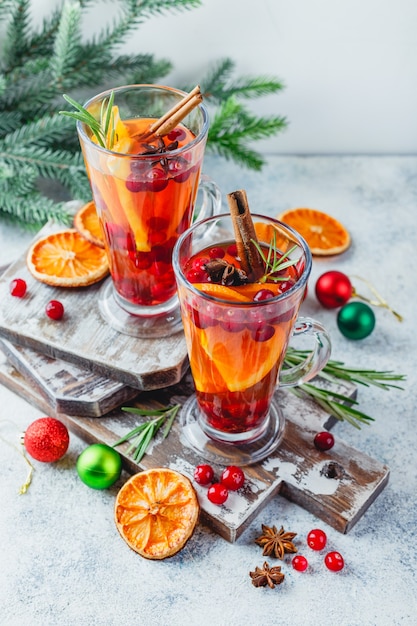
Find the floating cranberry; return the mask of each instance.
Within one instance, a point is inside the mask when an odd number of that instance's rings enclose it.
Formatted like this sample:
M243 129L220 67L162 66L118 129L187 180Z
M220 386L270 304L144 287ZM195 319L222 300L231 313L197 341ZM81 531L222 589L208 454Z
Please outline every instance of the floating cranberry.
M252 332L252 338L257 342L263 342L267 341L272 338L275 332L275 328L273 326L269 325L265 325L253 331Z
M221 327L228 332L237 333L243 331L247 327L246 320L246 316L244 310L234 309L230 309L225 311L223 317L218 321Z
M163 244L166 240L166 233L163 231L154 230L150 230L148 233L148 241L151 246L153 246L159 244Z
M164 170L160 167L154 167L147 172L145 177L146 187L146 191L159 192L163 190L167 187L168 183L168 179Z
M285 281L281 281L279 284L281 294L287 291L293 287L295 283L296 282L291 280L287 280Z
M215 325L215 320L210 316L200 312L193 308L190 312L190 317L195 327L200 329L204 329Z
M178 183L182 183L186 181L189 177L191 173L190 163L185 159L181 157L177 157L168 161L168 171L173 180Z
M342 570L344 566L344 560L341 554L337 551L333 551L326 554L324 561L327 568L333 572L337 572Z
M151 287L151 294L154 299L160 302L164 302L175 293L175 288L171 285L174 279L173 276L171 281L167 282L159 282Z
M22 298L26 294L27 286L25 280L18 278L13 280L12 280L9 287L10 290L10 294L15 297Z
M321 451L326 451L331 449L334 445L334 437L332 433L325 431L323 431L316 434L314 438L314 444L317 449Z
M169 221L167 218L160 216L152 216L147 220L147 224L150 230L166 230L169 226Z
M133 234L129 231L124 230L121 226L117 224L112 222L105 223L105 229L107 237L108 242L110 247L115 250L121 250L136 253L136 247L135 240Z
M64 307L60 301L56 300L51 300L46 306L45 311L47 316L52 319L56 320L60 320L63 317L64 313Z
M126 180L125 187L126 185L127 190L133 193L137 193L145 190L146 186L142 176L140 176L140 177L135 174L130 174Z
M167 139L170 141L181 141L185 139L186 138L186 134L185 130L179 127L177 127L170 131L167 135Z
M262 289L261 289L254 295L253 299L255 302L259 302L267 300L272 298L276 296L275 295L271 290L264 288Z
M197 483L201 485L207 485L213 482L214 474L214 470L210 465L206 464L201 464L196 467L194 471L194 478Z
M245 475L240 467L231 465L225 468L222 472L220 482L229 490L235 491L242 487L245 481Z
M207 257L198 257L193 260L192 264L192 268L197 270L204 269L205 265L211 260Z
M292 560L292 567L297 571L298 571L302 572L306 570L308 566L308 561L304 556L300 555L296 555Z
M152 247L150 254L153 262L161 263L170 264L171 258L171 250L165 245L161 245L159 244Z
M206 282L208 277L207 273L204 270L200 269L190 269L185 273L187 280L191 283L197 283Z
M224 257L225 255L225 250L219 246L215 246L210 249L208 254L211 259L220 259Z
M320 529L313 529L308 533L307 538L307 543L310 548L316 551L322 550L326 545L327 541L327 537L325 532Z
M209 488L207 494L208 499L213 503L217 505L220 505L227 501L228 495L228 490L223 484L219 483L213 483Z
M237 244L230 244L227 249L227 253L231 256L238 258Z
M133 256L134 264L136 268L142 270L149 269L151 265L152 261L152 258L149 252L142 252L138 251Z

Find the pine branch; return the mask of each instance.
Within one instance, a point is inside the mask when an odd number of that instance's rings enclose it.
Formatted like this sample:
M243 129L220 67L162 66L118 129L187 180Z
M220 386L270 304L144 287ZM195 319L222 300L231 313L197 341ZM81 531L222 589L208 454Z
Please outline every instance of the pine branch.
M51 60L50 67L54 81L60 90L65 89L67 86L65 78L79 58L79 51L81 44L81 11L80 6L74 3L66 3L63 7L62 14L54 45L54 53Z
M0 142L0 155L7 148L12 149L16 146L37 144L42 145L50 145L54 143L59 143L65 140L69 133L73 131L73 124L68 120L63 121L58 113L53 115L47 115L34 122L30 122L24 125L20 125L17 129L6 135Z
M232 97L238 98L238 97L250 99L256 97L260 97L276 93L284 88L283 83L272 77L264 76L249 77L249 76L233 77L232 73L234 69L235 65L231 59L223 59L214 68L206 78L202 86L202 89L205 96L219 104Z
M246 145L246 141L251 141L266 137L281 131L286 127L287 123L285 117L258 118L250 114L234 97L230 97L222 105L214 117L209 130L208 143L208 149L228 159L232 159L241 164L256 170L260 170L264 163L263 158L253 150L249 149Z
M2 126L0 129L0 138L1 138L14 131L22 126L23 120L22 115L17 111L12 111L8 112L3 112L1 116Z
M8 152L6 162L11 162L16 167L23 163L30 164L38 170L39 176L50 178L54 178L55 176L59 176L60 171L65 170L69 170L75 174L77 170L83 173L85 169L81 153L73 154L64 150L54 150L47 147L34 145L29 148L28 146L16 146Z
M30 23L30 0L1 0L0 5L0 19L5 20L6 32L4 47L0 54L0 215L31 221L51 214L49 199L44 212L40 211L38 190L34 182L36 175L61 182L74 198L89 200L91 195L74 124L59 115L61 127L56 120L57 113L66 106L62 99L63 91L77 98L79 91L85 100L104 88L133 83L158 83L173 67L167 59L157 59L151 54L117 55L117 49L146 19L168 12L188 10L202 6L201 0L119 0L120 12L110 25L89 41L84 41L81 36L84 14L99 0L80 0L54 8L36 33ZM197 80L206 92L207 104L217 110L209 136L208 149L228 159L232 159L247 167L259 170L263 164L262 156L249 146L252 141L273 135L286 127L285 118L257 118L236 101L236 97L244 100L274 93L283 87L276 79L265 77L233 77L234 62L225 58L208 72L206 79ZM33 209L22 210L33 203ZM16 204L14 214L11 197Z
M160 77L168 74L172 69L172 65L170 61L162 59L158 60L154 59L153 55L137 55L132 57L122 56L117 57L108 64L106 68L106 78L113 80L120 80L121 75L126 77L125 84L141 84L146 82L153 83Z
M141 5L141 11L144 16L150 17L159 15L168 10L171 11L179 11L202 7L202 0L176 0L176 3L171 0L142 0ZM132 0L134 4L137 0Z
M18 223L35 226L38 229L49 220L54 219L64 224L70 225L73 219L73 215L69 213L65 206L65 203L57 203L37 192L31 194L30 201L24 196L17 196L12 193L5 192L1 192L1 205L0 212L16 219Z
M27 53L27 42L30 25L29 26L30 16L30 0L15 0L9 4L11 18L7 29L6 38L4 46L4 66L9 67L18 64L23 56Z

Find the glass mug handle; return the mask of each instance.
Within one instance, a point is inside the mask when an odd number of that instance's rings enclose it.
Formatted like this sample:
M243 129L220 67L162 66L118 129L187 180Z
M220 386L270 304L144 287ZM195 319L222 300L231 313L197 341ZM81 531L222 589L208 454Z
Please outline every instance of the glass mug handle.
M331 351L331 343L329 335L325 328L318 322L310 318L300 317L297 320L293 329L292 337L304 336L313 337L315 343L312 352L307 355L306 359L294 366L282 370L279 377L279 387L289 387L309 381L317 375L323 368L330 357Z
M220 213L222 202L221 192L218 186L211 178L206 175L201 175L198 192L202 197L201 203L195 207L193 219L193 223Z

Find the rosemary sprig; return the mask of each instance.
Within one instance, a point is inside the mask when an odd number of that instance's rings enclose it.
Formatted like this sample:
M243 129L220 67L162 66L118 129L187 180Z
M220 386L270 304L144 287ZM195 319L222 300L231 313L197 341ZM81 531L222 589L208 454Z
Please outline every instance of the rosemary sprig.
M289 387L288 390L298 397L310 397L326 411L340 421L347 421L356 428L360 428L361 423L369 424L375 419L353 407L358 404L353 398L325 389L320 388L310 383L303 383L295 387ZM395 374L390 371L367 370L347 367L340 361L330 360L319 374L319 378L332 382L342 379L353 383L357 383L367 386L374 386L386 390L391 388L404 389L393 382L406 380L403 374ZM306 358L309 352L288 348L283 364L290 367L298 364Z
M252 241L259 253L265 265L265 273L259 280L259 282L264 283L268 280L275 282L278 282L288 280L288 277L282 275L278 276L274 276L274 274L287 268L295 265L300 259L288 259L289 255L298 248L296 245L292 246L284 256L277 251L276 242L276 233L274 232L266 255L265 253L257 241L253 240Z
M142 416L155 418L142 423L113 444L113 448L127 441L132 440L130 445L127 449L126 454L129 455L133 452L132 457L136 462L140 463L148 448L150 443L163 424L165 424L163 431L163 440L167 437L181 405L178 404L153 410L141 409L134 407L122 407L122 410Z
M86 109L80 104L68 95L63 94L64 99L78 111L61 111L58 113L72 118L88 126L96 138L100 146L110 150L114 147L115 129L113 106L114 102L114 92L112 91L109 97L104 99L101 105L100 116L99 121Z

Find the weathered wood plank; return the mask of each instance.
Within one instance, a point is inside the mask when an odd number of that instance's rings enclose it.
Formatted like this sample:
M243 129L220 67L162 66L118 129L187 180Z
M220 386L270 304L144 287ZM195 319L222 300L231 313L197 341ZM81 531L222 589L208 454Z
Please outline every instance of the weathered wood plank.
M88 369L60 359L55 359L35 350L2 339L0 343L1 348L15 368L22 376L30 379L39 391L46 399L55 412L71 415L97 417L105 414L138 395L138 390L123 383L97 374Z
M0 278L0 336L12 342L35 349L51 357L63 359L88 368L97 374L115 379L140 390L155 389L175 384L181 380L188 363L186 346L182 331L164 339L142 339L123 334L113 329L102 318L98 304L100 289L105 288L106 282L79 289L49 287L34 279L26 268L26 253L3 272ZM45 305L52 299L60 300L65 308L64 319L55 322L45 315ZM28 289L24 298L13 298L9 292L10 281L17 277L24 279L27 283ZM49 223L36 238L59 228Z
M225 505L218 507L209 502L205 494L206 488L196 485L201 507L202 520L228 541L235 541L271 498L279 494L297 503L344 534L360 519L389 480L389 468L338 439L333 449L327 452L317 451L313 444L314 434L325 426L330 428L334 421L311 401L299 399L287 391L277 391L277 399L286 417L286 426L283 440L278 450L263 462L245 468L246 484L239 492L231 493ZM71 416L54 412L43 395L4 360L0 364L0 382L47 413L55 415L66 423L69 429L89 443L102 442L110 445L140 422L139 417L117 409L101 418ZM137 465L126 453L128 443L119 447L125 468L132 473L151 467L164 466L174 468L191 477L195 466L202 460L185 444L181 435L180 419L178 417L167 439L156 438L148 454ZM183 404L193 391L192 379L187 375L176 386L142 393L130 405L151 408L178 402ZM340 393L355 393L355 387L343 384L333 389Z

